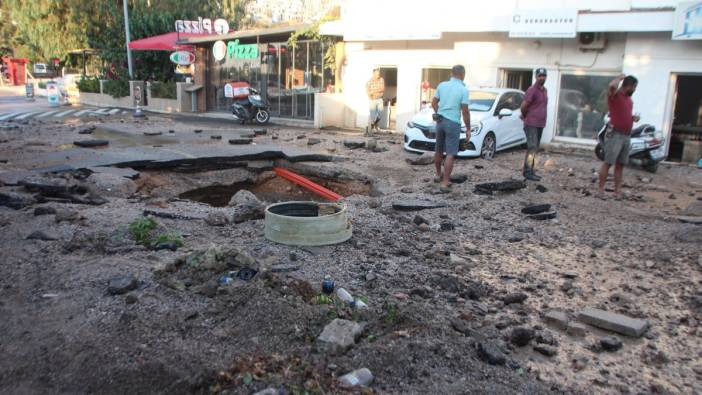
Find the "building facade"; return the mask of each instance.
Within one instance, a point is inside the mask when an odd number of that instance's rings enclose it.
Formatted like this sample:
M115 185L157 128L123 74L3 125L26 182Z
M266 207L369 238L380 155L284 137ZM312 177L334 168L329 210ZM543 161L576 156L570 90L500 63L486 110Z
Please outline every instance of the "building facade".
M451 65L462 64L467 67L467 84L472 87L486 86L525 89L531 85L535 67L545 67L548 71L547 87L549 94L548 119L543 136L543 143L558 142L593 144L606 112L606 89L608 82L621 73L635 75L640 81L634 99L634 111L640 114L643 123L651 124L666 134L670 158L682 159L685 154L695 156L702 139L702 36L699 31L702 3L646 0L594 0L586 3L581 1L501 0L490 3L437 0L430 3L411 0L401 2L387 1L353 0L344 4L340 26L345 42L345 61L343 70L345 114L342 127L361 127L367 123L368 107L364 87L374 68L379 67L386 81L386 90L388 127L403 133L406 124L421 107L430 101L437 83L448 78ZM388 23L388 15L399 16Z

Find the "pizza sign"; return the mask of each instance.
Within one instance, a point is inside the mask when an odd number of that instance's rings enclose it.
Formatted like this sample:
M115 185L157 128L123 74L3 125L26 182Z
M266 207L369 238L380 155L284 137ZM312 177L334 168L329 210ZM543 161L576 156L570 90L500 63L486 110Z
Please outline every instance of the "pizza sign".
M186 51L175 51L170 56L170 60L177 65L181 65L186 66L192 64L195 60L195 56L193 53Z

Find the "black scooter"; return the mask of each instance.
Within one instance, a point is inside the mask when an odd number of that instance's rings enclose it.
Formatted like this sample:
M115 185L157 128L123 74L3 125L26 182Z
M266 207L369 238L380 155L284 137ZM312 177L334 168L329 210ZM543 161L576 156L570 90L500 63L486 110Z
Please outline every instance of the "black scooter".
M656 131L654 126L645 124L632 130L630 135L631 141L629 158L632 162L641 166L647 171L653 173L657 172L658 164L666 158L665 147L665 139L662 134ZM605 117L605 124L599 132L597 137L598 143L595 149L595 153L599 160L604 160L604 139L608 121L608 117Z
M241 124L245 124L247 122L255 122L260 125L263 125L268 123L270 119L269 107L266 101L262 99L258 91L252 88L249 88L249 94L246 98L238 100L232 104L232 114L235 120L239 120Z

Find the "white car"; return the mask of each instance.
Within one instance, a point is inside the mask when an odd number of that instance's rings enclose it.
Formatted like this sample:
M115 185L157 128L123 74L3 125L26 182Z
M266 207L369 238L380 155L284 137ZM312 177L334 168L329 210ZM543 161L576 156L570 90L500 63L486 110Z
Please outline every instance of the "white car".
M497 151L521 145L527 142L523 127L523 122L520 118L521 114L520 107L524 97L524 92L512 89L481 88L469 90L470 94L471 136L466 145L465 125L462 120L461 149L458 154L459 157L476 157L480 156L486 159L491 159ZM433 110L430 105L415 115L405 130L404 145L405 150L413 152L434 152L436 139L436 125L432 118Z

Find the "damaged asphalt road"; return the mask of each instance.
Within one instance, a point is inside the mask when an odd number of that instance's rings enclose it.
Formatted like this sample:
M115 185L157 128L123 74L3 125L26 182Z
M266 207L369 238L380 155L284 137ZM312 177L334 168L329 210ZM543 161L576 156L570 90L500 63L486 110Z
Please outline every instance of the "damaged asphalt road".
M625 170L625 201L594 199L594 155L548 152L540 155L541 186L516 180L524 154L520 149L501 153L492 161L458 160L455 172L467 179L448 194L438 194L431 165L410 164L418 157L401 151L401 135L379 135L370 143L349 132L269 128L265 134L226 125L203 127L158 117L144 121L90 122L78 125L31 122L2 130L0 153L0 217L3 263L0 267L0 393L152 393L254 393L267 389L316 393L343 393L349 381L338 379L354 370L373 393L692 393L702 391L702 289L701 227L677 218L702 218L702 174L695 168L663 165L655 176L630 167ZM274 175L273 166L287 167L344 196L355 233L348 242L332 246L298 248L267 242L260 208L276 200L311 200L316 196ZM71 143L89 126L96 126L91 138L111 140L105 148L74 148ZM353 307L335 295L321 293L325 277L368 307ZM236 136L253 139L250 145L229 145ZM527 216L558 213L538 221ZM237 156L241 149L262 156ZM34 172L51 166L60 172ZM366 144L347 146L344 141L362 141ZM163 154L176 146L178 153Z

